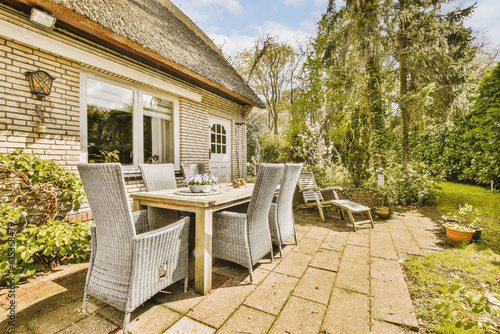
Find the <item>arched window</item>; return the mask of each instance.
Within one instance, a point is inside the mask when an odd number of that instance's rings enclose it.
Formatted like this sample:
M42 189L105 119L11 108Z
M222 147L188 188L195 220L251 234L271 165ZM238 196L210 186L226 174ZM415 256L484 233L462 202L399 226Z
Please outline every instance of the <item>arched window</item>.
M212 125L211 130L211 153L214 154L226 154L226 130L224 126L216 123Z

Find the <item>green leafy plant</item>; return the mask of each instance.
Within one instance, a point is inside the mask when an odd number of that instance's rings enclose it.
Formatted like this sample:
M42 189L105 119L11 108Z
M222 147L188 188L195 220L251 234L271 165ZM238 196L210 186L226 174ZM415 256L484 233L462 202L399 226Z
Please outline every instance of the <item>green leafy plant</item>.
M0 275L7 275L15 277L16 283L22 275L31 275L38 271L54 268L56 265L74 262L78 263L87 258L90 253L90 223L86 222L77 222L72 224L53 220L48 220L46 225L39 226L32 224L28 225L14 236L16 248L15 253L16 266L13 270L9 264L9 248L12 246L6 242L0 250ZM2 207L2 214L10 215L10 217L15 218L19 216L18 208L11 208ZM7 235L1 239L5 242L11 237ZM0 228L5 229L6 227L3 220Z
M79 208L80 203L86 198L81 181L72 171L50 160L43 159L31 154L26 154L21 150L17 150L13 153L0 155L0 187L8 201L14 205L23 205L28 212L29 222L39 226L50 219L63 218L68 211Z
M500 333L499 323L500 317L500 295L489 293L486 289L486 285L482 284L482 290L478 291L467 288L462 283L458 282L451 287L450 292L444 295L445 299L435 307L436 311L444 314L444 318L448 320L454 321L456 328L462 328L466 330L476 328L483 330L486 333Z
M457 230L462 231L470 232L474 232L476 227L478 227L483 218L480 217L480 213L478 209L474 209L471 204L466 204L463 206L459 206L459 211L452 216L452 218L445 216L443 217L445 221L444 226Z

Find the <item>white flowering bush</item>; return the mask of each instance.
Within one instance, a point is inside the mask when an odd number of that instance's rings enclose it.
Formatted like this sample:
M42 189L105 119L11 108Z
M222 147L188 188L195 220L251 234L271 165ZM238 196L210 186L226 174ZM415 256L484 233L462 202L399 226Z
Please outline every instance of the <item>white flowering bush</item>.
M191 176L185 179L183 184L186 185L215 185L219 182L218 181L217 177L214 176L207 173L204 174Z
M328 145L326 140L327 135L322 126L325 122L325 114L321 112L317 120L312 120L308 118L304 121L307 128L305 132L298 134L300 145L292 147L292 150L310 166L327 166L331 164L334 150L333 144Z

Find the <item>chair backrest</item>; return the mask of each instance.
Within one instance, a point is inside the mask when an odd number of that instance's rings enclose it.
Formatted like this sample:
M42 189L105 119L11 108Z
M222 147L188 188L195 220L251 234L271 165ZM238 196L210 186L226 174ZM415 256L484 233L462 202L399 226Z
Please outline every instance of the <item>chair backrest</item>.
M205 164L201 163L181 163L181 171L183 174L184 178L191 176L205 173Z
M310 188L319 188L316 183L313 173L309 172L303 172L305 173L300 173L298 181L298 184L299 190ZM314 191L311 190L302 192L303 198L305 203L314 202L316 201L315 193ZM318 196L320 201L325 201L320 191L316 192Z
M286 164L284 170L277 199L278 213L278 218L280 225L280 229L284 228L291 231L287 232L293 233L294 231L291 225L293 221L293 198L295 190L302 168L303 164Z
M249 205L247 213L249 222L255 221L259 224L249 224L249 232L251 233L250 229L254 228L261 229L260 225L265 225L268 229L268 217L270 206L282 173L284 166L283 164L260 164L259 169Z
M136 235L126 188L120 163L109 163L95 164L79 163L78 169L94 219L96 227L97 243L97 247L96 254L101 254L98 256L108 256L119 262L121 261L128 262L124 259L130 259L132 252L132 237Z
M166 164L139 164L145 187L147 192L160 190L173 189L177 188L177 187L174 169L174 165L170 163Z

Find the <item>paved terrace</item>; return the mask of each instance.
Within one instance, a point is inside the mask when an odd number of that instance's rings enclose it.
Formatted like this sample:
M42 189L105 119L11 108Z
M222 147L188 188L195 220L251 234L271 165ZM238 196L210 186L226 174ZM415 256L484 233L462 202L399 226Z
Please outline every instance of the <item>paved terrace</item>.
M265 258L254 269L255 282L250 284L246 269L225 261L219 261L214 265L213 280L214 289L204 297L196 294L191 286L187 294L183 293L181 284L175 284L151 299L132 314L129 332L134 334L179 333L374 333L405 333L418 330L418 324L400 264L409 255L423 255L441 249L443 237L436 211L411 211L399 214L390 220L377 221L373 230L363 226L356 232L336 214L326 213L327 223L321 223L317 212L302 210L296 217L299 245L286 245L283 258L275 257L274 263ZM60 270L20 286L17 290L17 326L12 333L121 333L123 313L95 299L90 299L88 313L78 313L81 307L87 264L64 266ZM1 311L0 332L4 333L7 323L5 319L6 296L4 289L0 298Z

